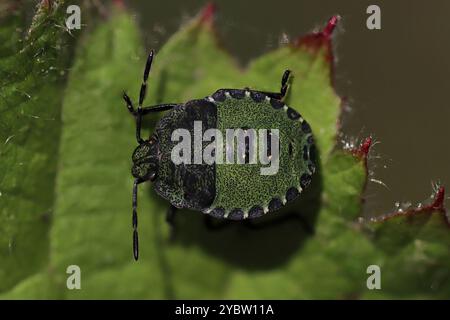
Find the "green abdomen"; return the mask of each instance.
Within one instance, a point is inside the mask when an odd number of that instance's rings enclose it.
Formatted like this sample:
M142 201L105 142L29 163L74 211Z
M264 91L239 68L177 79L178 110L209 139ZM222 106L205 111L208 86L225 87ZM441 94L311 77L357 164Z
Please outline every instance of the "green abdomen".
M216 94L211 97L217 107L217 128L221 131L224 138L223 145L223 151L224 159L223 163L216 163L216 196L210 208L206 211L214 216L235 219L252 218L276 210L287 202L293 200L307 185L314 170L314 163L310 156L313 151L313 142L309 127L305 121L294 111L278 101L272 101L268 98L262 97L254 98L254 92L250 97L250 92L244 93L236 90L238 94L231 95L222 91L220 95ZM256 163L236 164L238 154L235 147L234 164L226 163L226 143L227 129L240 129L252 129L258 133L264 133L259 129L265 129L271 132L278 130L279 142L279 161L277 165L273 154L268 164L261 164L259 148L263 147L260 142L260 136L252 141L258 142L254 149L256 156ZM272 154L275 150L265 150Z

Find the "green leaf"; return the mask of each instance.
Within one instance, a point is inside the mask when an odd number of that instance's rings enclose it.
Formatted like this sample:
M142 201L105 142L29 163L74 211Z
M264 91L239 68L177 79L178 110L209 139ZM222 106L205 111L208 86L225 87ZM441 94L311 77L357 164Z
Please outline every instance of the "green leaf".
M110 297L124 297L124 292L130 297L159 297L162 286L156 260L146 261L146 253L153 252L150 219L150 215L140 215L141 242L150 244L142 248L143 255L142 264L133 263L130 249L131 237L131 194L132 182L130 178L129 161L134 144L133 135L133 122L120 98L124 89L132 89L137 92L141 70L143 52L135 23L125 12L115 11L111 19L91 33L76 54L76 60L70 77L63 108L63 127L60 152L60 171L58 177L57 195L55 219L51 234L51 265L62 274L69 264L78 264L84 273L83 290L69 293L69 297L98 297L103 293ZM153 205L142 199L140 206L144 212L153 212ZM127 289L130 282L142 283L143 287L135 286L133 290ZM122 290L111 290L111 285ZM148 286L155 288L148 293ZM142 282L143 275L148 281Z
M0 291L6 290L25 277L45 266L48 256L48 233L53 210L54 188L60 132L60 111L63 94L65 74L70 60L69 36L58 24L64 24L63 16L65 12L60 5L48 6L53 2L43 2L38 7L36 16L24 40L25 22L18 4L8 1L4 4L7 8L2 13L0 32L1 47L0 70L0 233Z
M444 207L445 191L444 187L437 187L431 199L431 203L417 207L402 209L366 222L370 236L377 247L385 256L382 269L386 271L383 273L384 282L383 294L403 298L447 298L450 291L450 258L449 254L450 244L450 220ZM378 294L373 294L369 296L379 298Z

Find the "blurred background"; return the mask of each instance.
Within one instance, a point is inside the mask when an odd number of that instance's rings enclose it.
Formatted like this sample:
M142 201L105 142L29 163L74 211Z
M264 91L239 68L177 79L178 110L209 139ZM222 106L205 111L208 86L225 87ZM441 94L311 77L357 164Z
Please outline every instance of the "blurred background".
M448 16L450 1L436 0L432 3L421 0L372 1L330 0L281 0L277 1L261 0L257 2L230 0L223 1L217 0L218 11L216 17L217 30L225 48L233 54L241 66L245 66L248 61L274 48L287 39L292 39L311 31L311 26L321 27L331 15L339 14L342 18L335 40L336 69L335 80L338 93L348 101L348 111L343 118L343 139L347 141L372 135L376 142L371 154L370 165L372 178L383 183L369 182L366 191L365 215L377 215L392 210L396 202L416 204L427 198L431 191L431 182L440 182L445 185L450 185L450 150L447 138L449 134L447 122L450 117L450 83L448 79L450 68L450 43L447 37L450 31ZM148 1L128 0L126 4L133 9L142 28L146 47L158 49L177 30L182 22L195 15L206 4L204 0L160 1ZM367 6L375 4L381 7L381 30L370 30L366 28Z

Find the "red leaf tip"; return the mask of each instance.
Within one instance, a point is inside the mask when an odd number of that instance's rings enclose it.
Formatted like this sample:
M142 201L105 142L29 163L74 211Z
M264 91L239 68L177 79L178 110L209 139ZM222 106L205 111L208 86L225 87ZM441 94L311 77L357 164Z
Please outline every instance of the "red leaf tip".
M431 197L431 201L432 202L423 207L421 203L416 207L412 207L408 206L406 210L399 208L400 204L396 203L397 210L393 212L377 217L372 218L371 221L376 222L383 222L393 218L404 216L411 217L420 214L431 214L435 211L440 212L443 216L446 224L450 227L450 221L449 216L447 216L444 202L445 200L445 186L438 186L434 185L433 187L435 191L434 192Z
M125 7L124 1L122 0L113 0L113 4L118 8L120 9L124 9Z
M434 195L433 201L430 206L433 209L442 211L443 209L444 211L445 190L445 187L441 185Z
M213 2L210 2L206 4L206 5L202 10L200 14L200 22L206 24L212 24L213 22L217 7Z
M326 54L326 58L329 62L333 60L332 48L331 47L332 34L340 20L341 19L339 15L335 15L330 18L327 23L325 27L320 31L315 31L311 33L297 39L294 43L295 46L299 47L303 46L315 52L322 48L326 48L327 52Z
M322 33L325 37L330 37L332 34L337 25L341 18L339 15L334 15L336 16L333 16L329 19L327 24Z
M353 150L353 154L361 158L366 159L367 157L373 142L373 140L371 136L369 136L363 141L361 143L358 147Z

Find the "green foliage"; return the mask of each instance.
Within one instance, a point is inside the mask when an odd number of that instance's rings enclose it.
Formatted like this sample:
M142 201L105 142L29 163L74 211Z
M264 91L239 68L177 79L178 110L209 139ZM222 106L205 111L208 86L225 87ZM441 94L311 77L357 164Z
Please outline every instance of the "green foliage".
M48 235L53 208L55 179L60 132L60 111L63 94L65 74L69 64L71 46L68 46L69 38L61 26L64 22L63 18L64 10L57 6L49 7L44 4L39 6L35 17L29 30L25 29L23 16L12 1L7 1L1 18L0 27L1 54L0 61L0 190L0 290L8 289L21 279L36 272L45 265L48 259ZM22 41L24 32L28 35Z
M442 205L433 205L372 222L358 219L361 209L361 195L367 179L366 149L338 150L335 142L341 102L331 86L330 33L322 32L295 45L284 46L253 61L246 70L240 70L229 56L218 46L210 16L204 14L194 19L173 36L157 54L149 83L148 105L163 102L180 102L209 95L219 88L246 87L277 91L283 70L290 68L294 75L286 103L299 111L312 126L319 148L320 164L311 186L294 205L257 221L258 225L269 224L265 228L251 230L238 223L215 232L205 229L202 214L183 210L177 218L177 238L171 243L164 217L167 204L155 196L148 184L141 186L139 198L140 261L133 262L131 248L131 193L130 156L135 144L133 122L121 100L122 89L126 89L131 96L137 97L145 55L135 23L129 14L122 10L114 10L109 19L84 36L77 49L66 87L60 71L66 70L70 55L59 53L66 47L64 32L38 26L60 16L57 8L42 14L32 24L36 30L33 43L26 39L23 51L16 55L19 36L8 39L2 47L1 72L8 72L8 77L2 77L0 109L0 142L8 140L0 149L0 260L0 288L3 298L265 298L324 298L449 297L450 234ZM369 291L366 287L366 267L373 264L381 265L383 291ZM82 272L82 290L66 290L66 267L72 264L80 265ZM4 39L3 30L15 30L18 19L9 19L0 35ZM26 63L26 59L35 55L42 50L40 63ZM301 218L277 223L294 211Z
M406 210L390 214L373 220L370 226L370 235L377 248L383 255L385 268L383 298L387 291L390 297L401 297L426 298L431 297L448 299L450 290L450 257L449 253L450 245L449 219L443 207L444 190L441 186L435 193L433 202L420 208L410 208ZM368 297L377 296L372 294Z

